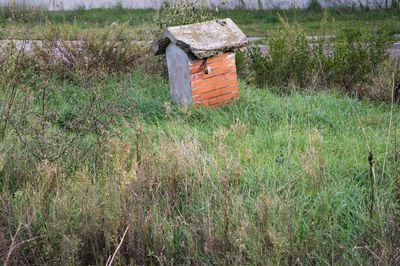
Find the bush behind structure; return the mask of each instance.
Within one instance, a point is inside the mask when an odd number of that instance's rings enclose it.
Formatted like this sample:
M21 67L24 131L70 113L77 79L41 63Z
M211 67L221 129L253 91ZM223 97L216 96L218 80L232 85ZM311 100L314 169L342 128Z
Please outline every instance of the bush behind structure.
M266 42L268 53L256 47L250 52L251 68L257 78L255 81L258 86L271 86L285 88L307 88L311 89L332 88L338 88L348 93L364 97L374 98L376 94L375 88L371 85L375 76L386 66L392 64L392 73L397 77L393 80L398 81L397 61L389 57L387 50L390 38L384 28L373 33L367 30L360 25L349 25L338 30L335 37L324 37L308 40L303 29L296 24L292 25L281 19L281 25ZM375 99L382 99L391 100L393 86L397 92L399 84L394 82L383 94ZM363 87L364 91L358 91L359 87Z
M155 21L161 31L168 27L175 26L197 23L213 19L215 16L213 11L208 8L207 3L203 0L189 1L191 0L179 0L171 4L165 2L160 9L155 17Z

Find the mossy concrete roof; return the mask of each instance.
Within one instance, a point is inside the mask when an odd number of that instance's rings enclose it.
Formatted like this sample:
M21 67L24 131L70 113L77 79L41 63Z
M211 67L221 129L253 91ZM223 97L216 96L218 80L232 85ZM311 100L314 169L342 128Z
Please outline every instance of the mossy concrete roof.
M169 44L172 43L184 50L187 54L192 55L198 58L206 58L228 51L236 50L244 47L248 45L248 40L244 33L243 33L231 19L228 18L187 25L166 28L162 36L152 43L152 50L155 55L164 54Z

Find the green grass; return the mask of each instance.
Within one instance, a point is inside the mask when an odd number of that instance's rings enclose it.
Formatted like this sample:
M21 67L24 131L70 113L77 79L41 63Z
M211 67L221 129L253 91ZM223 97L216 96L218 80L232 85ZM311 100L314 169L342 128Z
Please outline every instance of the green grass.
M372 252L387 265L398 262L398 226L399 164L395 133L400 131L400 106L395 105L391 114L391 104L361 101L330 91L318 93L294 92L290 95L278 95L267 89L256 89L243 83L239 84L242 98L223 108L179 108L171 103L167 80L135 71L127 76L115 76L89 85L106 91L125 92L135 107L135 120L128 115L100 139L100 146L89 135L75 142L76 147L59 162L44 165L29 162L29 148L24 153L12 131L1 147L2 167L0 189L0 202L8 213L0 215L0 235L8 240L0 249L8 251L10 235L14 235L20 222L24 227L16 236L19 241L41 237L18 247L13 253L11 260L41 264L103 264L114 251L125 229L130 226L116 259L116 263L232 264L240 262L246 264L369 264L377 261ZM80 85L49 80L53 109L73 110L74 91L83 89ZM369 212L371 187L367 158L370 150L375 156L377 202L371 218ZM47 83L33 83L24 89L33 98L42 96L37 89Z
M26 38L37 39L42 37L43 29L47 27L49 23L59 25L67 25L75 27L79 36L85 36L88 30L102 31L113 22L124 23L128 24L128 33L134 35L138 35L138 38L145 39L153 38L148 33L157 27L152 22L156 11L149 9L142 10L117 8L105 9L100 8L87 10L81 9L69 11L38 11L31 13L24 11L16 20L12 21L7 20L4 13L0 12L0 24L2 24L2 28L0 32L0 37L5 38ZM295 22L301 25L309 35L319 35L321 27L320 21L323 19L323 12L291 9L293 10L266 10L262 11L252 10L237 9L235 10L220 10L215 16L222 18L231 17L248 36L268 36L279 24L279 17L283 17L291 23ZM344 26L350 23L358 23L366 25L370 29L375 30L379 27L384 26L388 28L391 34L400 34L400 15L399 11L385 10L331 9L327 11L328 17L334 21L333 26L327 34L334 34L336 29Z
M321 28L321 22L324 18L324 12L320 11L312 11L291 9L293 10L267 10L263 11L245 10L233 10L221 11L220 16L232 18L244 31L249 36L268 36L280 23L280 16L290 23L296 23L303 27L309 35L319 35ZM373 30L380 26L388 24L390 33L395 34L400 33L400 24L398 20L400 13L396 11L378 10L373 10L369 11L353 9L328 9L326 12L328 19L333 21L333 26L328 33L334 34L334 28L339 28L352 23L359 23L364 25Z

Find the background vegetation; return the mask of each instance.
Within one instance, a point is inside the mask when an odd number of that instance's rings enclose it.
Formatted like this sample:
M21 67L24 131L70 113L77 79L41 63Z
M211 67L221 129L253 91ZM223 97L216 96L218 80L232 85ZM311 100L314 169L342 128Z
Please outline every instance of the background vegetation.
M267 86L278 87L280 91L302 88L314 90L330 88L337 88L358 97L364 97L377 100L391 100L400 98L400 78L398 58L388 52L392 39L384 27L375 33L358 24L349 25L337 30L335 37L326 37L324 29L319 37L311 38L306 36L304 29L297 24L290 24L281 18L281 24L268 40L258 42L259 45L254 47L245 53L238 55L239 67L248 81L255 83L260 87ZM321 23L323 29L332 26L326 18Z
M43 30L49 23L59 25L67 25L75 29L80 37L85 36L88 32L101 31L114 22L128 25L127 33L140 39L149 39L148 33L156 28L160 22L153 19L159 11L149 9L145 10L125 9L120 6L107 9L88 9L80 8L68 11L57 11L35 10L19 7L14 9L0 8L0 31L4 33L0 36L21 39L25 38L36 39L40 37ZM295 22L303 27L308 35L318 35L321 26L320 22L325 14L320 10L310 9L302 10L298 9L280 10L248 10L244 9L226 10L212 10L213 16L220 18L231 17L248 36L259 36L268 37L280 23L281 16L291 24ZM332 19L336 29L355 21L372 30L384 24L391 35L400 34L400 13L398 9L377 9L341 8L333 8L326 11ZM196 15L209 16L210 12L199 11ZM334 34L331 29L327 34ZM187 19L191 16L183 16Z
M397 265L400 259L400 155L399 142L400 108L398 104L398 65L386 54L385 41L392 34L362 26L342 28L335 40L334 53L326 56L325 41L314 42L313 50L305 38L306 30L283 19L267 41L272 50L267 55L258 50L239 55L241 99L219 109L178 107L171 103L164 69L143 44L134 41L143 37L129 35L130 24L104 22L104 31L88 31L83 38L75 31L80 25L48 20L42 36L43 43L27 53L10 43L0 51L0 98L1 102L0 145L0 257L5 265L35 264L64 265L82 264L86 265L201 264L356 264ZM161 15L153 22L165 21L167 26L180 22ZM319 22L321 29L332 27L328 18ZM75 10L85 16L98 16L93 11ZM19 26L20 21L8 20L6 24ZM116 8L109 12L129 12ZM362 94L361 86L368 89L368 93ZM161 30L155 26L148 34Z

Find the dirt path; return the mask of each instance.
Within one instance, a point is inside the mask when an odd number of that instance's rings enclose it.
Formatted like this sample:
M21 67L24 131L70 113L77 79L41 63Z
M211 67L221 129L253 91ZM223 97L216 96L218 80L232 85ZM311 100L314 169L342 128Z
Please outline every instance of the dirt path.
M28 53L32 53L35 47L39 47L39 48L43 46L43 40L0 40L0 51L5 49L8 46L13 43L18 51L23 50ZM396 42L387 49L391 56L400 58L400 42ZM261 37L249 37L249 41L252 42L258 41L264 39ZM268 47L265 45L255 45L263 50L266 53L268 53ZM135 45L136 44L150 45L150 42L144 41L135 41ZM83 42L81 41L66 41L69 43L78 46ZM315 37L311 36L307 38L312 41ZM332 50L332 47L327 49Z

